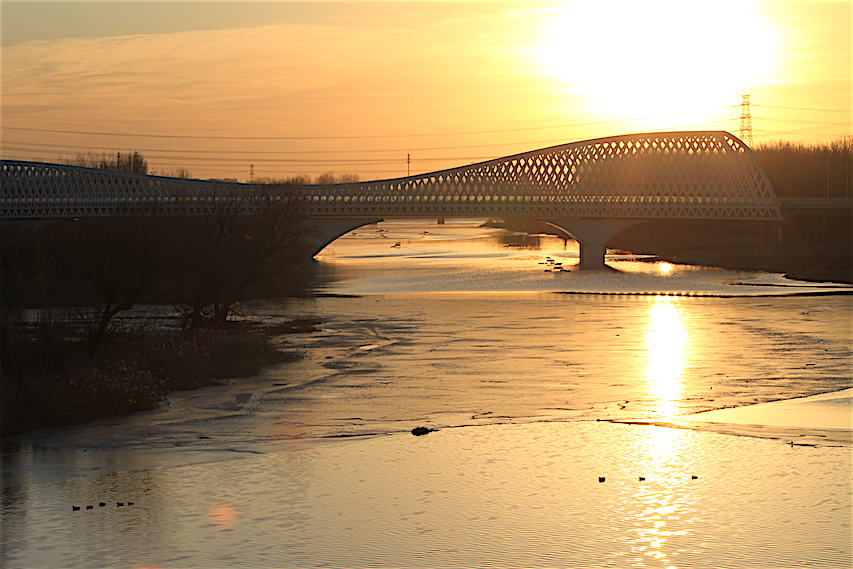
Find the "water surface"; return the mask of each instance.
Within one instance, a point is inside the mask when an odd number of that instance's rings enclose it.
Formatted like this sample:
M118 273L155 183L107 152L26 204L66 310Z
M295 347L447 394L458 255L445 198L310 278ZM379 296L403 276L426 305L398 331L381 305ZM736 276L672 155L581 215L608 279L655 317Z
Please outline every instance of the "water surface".
M255 304L246 317L273 322L304 315L324 320L316 333L274 338L283 349L305 351L306 358L224 386L177 394L160 410L69 428L24 434L3 453L0 558L4 567L696 567L850 567L850 448L833 440L831 430L770 430L756 438L610 421L662 422L675 416L836 391L852 386L851 297L836 285L792 282L776 275L668 265L650 259L610 258L618 272L589 274L554 270L557 262L570 270L578 251L559 240L510 237L468 221L426 226L404 221L361 229L333 244L318 261L330 279L314 302ZM408 431L421 424L438 430L414 438Z

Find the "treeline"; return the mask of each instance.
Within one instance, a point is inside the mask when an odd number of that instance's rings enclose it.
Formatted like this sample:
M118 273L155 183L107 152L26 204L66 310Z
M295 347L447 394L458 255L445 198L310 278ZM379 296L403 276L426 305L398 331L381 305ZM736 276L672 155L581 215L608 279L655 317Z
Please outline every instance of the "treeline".
M352 183L356 183L360 181L359 175L352 173L343 173L327 172L317 176L316 178L306 175L301 175L285 177L257 177L252 181L257 184L288 185L322 185Z
M224 333L235 310L246 300L302 295L308 284L310 263L299 236L308 232L299 212L281 201L270 199L261 215L241 216L236 205L202 216L95 218L67 221L41 228L33 224L6 222L0 224L0 272L3 276L0 296L0 434L153 408L168 391L215 380L241 369L248 375L257 367L286 357L267 344L266 336ZM147 309L140 305L173 306L169 313Z
M59 163L75 166L113 171L163 176L189 179L194 177L188 169L180 168L170 171L149 171L148 162L144 155L136 151L132 152L100 153L90 152L83 154L78 154L69 159L59 159ZM254 177L250 182L265 185L321 185L355 183L361 181L356 173L338 173L329 171L312 178L308 175Z
M638 254L649 254L680 263L748 270L763 270L783 273L796 279L853 283L853 211L848 208L793 212L782 210L786 217L782 222L772 221L669 219L650 220L621 232L608 242L608 247ZM810 144L783 142L760 144L753 149L765 170L777 195L781 198L853 198L853 137L848 136L828 143ZM548 233L553 230L538 222L502 220L491 225L529 233Z
M96 153L90 152L86 154L77 154L74 158L62 161L62 163L75 166L141 174L148 174L148 163L144 156L138 152L135 151L131 153L124 153L118 152L113 155L106 153Z
M853 137L848 136L831 142L815 144L809 144L781 141L756 145L753 150L764 168L778 197L844 198L853 197L851 186L853 182Z
M172 171L153 171L149 172L148 161L141 153L135 151L130 153L117 152L113 154L104 152L100 153L89 152L85 154L78 154L70 159L59 159L59 163L75 166L114 171L141 174L149 174L169 177L189 179L193 177L191 172L183 167Z
M811 211L782 211L787 216L783 222L769 222L726 220L657 220L626 230L612 240L610 246L638 253L654 254L671 261L728 268L780 272L792 278L819 281L853 282L853 212L849 209L828 209ZM781 142L759 144L753 149L765 170L777 196L781 198L853 198L853 137L848 136L831 142L816 144Z

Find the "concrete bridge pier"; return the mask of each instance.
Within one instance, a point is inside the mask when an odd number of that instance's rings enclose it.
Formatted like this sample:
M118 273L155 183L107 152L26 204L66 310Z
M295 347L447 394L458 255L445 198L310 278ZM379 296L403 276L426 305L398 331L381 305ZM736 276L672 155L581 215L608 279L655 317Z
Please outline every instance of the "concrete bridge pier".
M645 220L619 219L566 219L564 220L542 220L545 224L562 231L579 242L580 248L580 260L578 268L582 270L611 270L605 263L606 243L613 237L628 227L638 224Z
M360 227L367 225L384 221L383 218L362 219L342 218L337 218L333 219L315 219L309 230L300 239L302 243L309 247L312 257L316 256L328 245L338 238Z

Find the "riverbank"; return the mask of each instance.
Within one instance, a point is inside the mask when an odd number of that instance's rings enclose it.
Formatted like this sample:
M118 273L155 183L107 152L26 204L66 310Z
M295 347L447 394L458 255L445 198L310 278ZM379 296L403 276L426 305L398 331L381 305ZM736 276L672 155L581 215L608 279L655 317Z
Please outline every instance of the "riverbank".
M270 340L283 351L305 354L299 361L267 368L263 374L230 381L225 385L173 394L160 409L127 417L15 437L22 442L62 449L101 449L204 448L258 453L282 442L408 433L418 425L441 430L512 423L624 421L662 421L703 412L826 393L851 387L849 350L850 296L827 295L803 296L719 297L529 293L411 294L330 296L299 304L260 304L252 307L252 319L276 325L282 316L322 319L315 332L275 336ZM611 276L623 283L623 273Z
M301 359L302 353L281 351L268 340L272 335L311 332L319 321L315 319L299 319L272 326L265 326L248 322L231 322L226 327L204 329L191 332L178 331L164 332L105 347L95 356L87 356L83 344L66 337L33 339L19 346L22 368L17 374L3 377L0 405L0 435L10 435L36 429L73 425L110 417L155 409L173 392L221 384L230 379L257 375L266 366Z
M817 282L853 283L853 219L849 210L818 215L796 215L777 225L760 222L742 222L718 220L659 220L646 222L624 230L609 241L609 247L622 252L654 256L673 263L745 271L762 271L785 274L790 279ZM484 226L534 234L553 234L553 229L539 222L498 221L490 220Z
M793 434L787 427L707 421L705 427L671 428L648 423L713 417L712 413L754 412L812 401L803 398L852 388L850 339L853 305L840 288L788 281L776 275L613 259L619 273L546 272L546 256L570 266L578 252L543 237L535 250L509 244L470 224L451 221L427 227L397 221L341 238L318 261L318 271L329 278L312 301L247 305L246 316L272 326L297 317L322 320L311 333L271 336L279 350L304 354L301 359L216 386L172 393L159 409L70 427L32 431L6 439L0 466L5 499L0 506L0 564L10 569L100 567L226 568L335 567L361 568L536 567L719 567L724 568L849 567L851 558L850 503L851 446ZM418 426L434 429L425 436L411 435ZM798 409L784 409L780 416L797 417Z

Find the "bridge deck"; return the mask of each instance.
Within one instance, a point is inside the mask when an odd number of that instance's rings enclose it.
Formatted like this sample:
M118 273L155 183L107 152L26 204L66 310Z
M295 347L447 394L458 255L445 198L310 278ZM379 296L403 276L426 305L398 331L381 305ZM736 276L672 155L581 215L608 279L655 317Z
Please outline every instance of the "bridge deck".
M620 136L561 145L444 171L391 180L326 186L270 186L178 179L104 171L53 164L12 161L0 161L0 219L67 218L136 215L208 215L229 208L256 215L271 203L294 202L310 217L379 218L398 216L429 216L646 219L671 218L781 220L780 205L762 168L750 149L729 133L715 131L660 133Z

